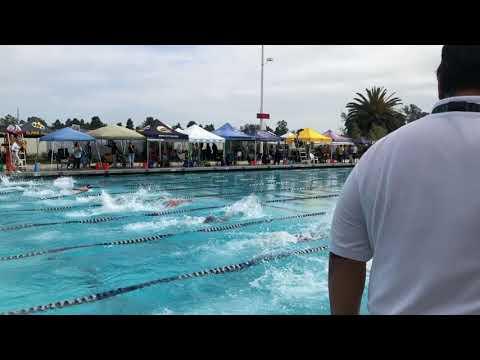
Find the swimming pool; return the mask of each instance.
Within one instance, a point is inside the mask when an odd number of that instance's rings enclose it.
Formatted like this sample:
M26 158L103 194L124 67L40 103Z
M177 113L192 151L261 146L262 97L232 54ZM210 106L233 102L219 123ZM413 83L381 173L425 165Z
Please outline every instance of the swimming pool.
M350 169L313 169L305 170L150 175L44 179L8 179L2 176L0 187L0 258L0 312L24 310L36 314L321 314L329 314L327 280L329 227L335 204ZM93 188L86 194L72 195L72 187L91 183ZM174 208L165 206L172 199L189 200ZM362 313L366 312L363 300Z

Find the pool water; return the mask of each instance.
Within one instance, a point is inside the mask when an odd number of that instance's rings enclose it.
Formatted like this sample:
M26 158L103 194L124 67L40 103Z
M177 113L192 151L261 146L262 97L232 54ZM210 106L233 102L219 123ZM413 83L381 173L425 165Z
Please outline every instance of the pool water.
M38 314L329 314L328 289L327 285L328 251L322 248L328 245L330 224L336 202L351 169L294 170L150 175L146 176L64 177L53 180L0 178L0 268L0 312L9 312L97 294L97 296L70 306L53 306L45 311L31 312ZM72 188L87 184L94 186L88 193L73 196ZM222 271L198 272L246 262L250 265L226 268ZM174 207L167 207L168 201L174 199L189 200ZM130 286L165 278L172 278L144 287ZM259 260L258 257L285 253L289 256ZM318 250L307 254L291 252L311 248ZM364 300L361 313L366 313ZM248 261L257 258L253 265ZM184 274L192 276L175 277Z

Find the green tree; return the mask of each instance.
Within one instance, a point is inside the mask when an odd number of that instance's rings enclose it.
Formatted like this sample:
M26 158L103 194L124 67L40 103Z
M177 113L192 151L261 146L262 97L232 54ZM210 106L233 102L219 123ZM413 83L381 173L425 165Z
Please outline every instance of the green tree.
M253 133L260 130L260 125L256 124L248 124L248 123L240 127L240 130L245 132L248 133Z
M52 125L53 128L56 129L61 129L65 127L65 125L58 119L56 119L56 120Z
M18 123L18 121L15 116L14 118L12 115L9 114L2 118L0 118L0 128L4 129L10 125L17 125Z
M133 130L134 128L134 124L131 118L129 118L126 123L126 128Z
M405 116L396 110L396 107L402 104L400 98L394 97L395 93L388 95L386 89L382 87L374 87L366 90L367 97L360 93L356 93L357 97L351 102L346 105L348 112L345 121L345 126L348 136L353 137L355 130L354 124L356 124L360 132L361 136L369 137L374 124L383 128L389 133L404 125L405 121Z
M287 122L284 120L280 120L282 121L277 122L277 126L274 132L277 136L281 136L285 134L289 131Z
M158 124L158 120L157 120L152 117L147 117L145 121L143 122L142 127L143 128L148 127L146 126L156 127Z
M123 126L122 123L123 122L119 122L115 125L122 127Z
M100 128L106 125L100 120L101 119L97 116L95 116L91 118L90 129L93 130Z
M210 125L205 125L204 129L208 131L212 132L216 129L215 128L213 124L208 124Z
M405 116L405 119L407 123L409 123L415 121L428 115L430 115L429 114L425 112L420 108L414 104L410 104L410 105L402 107L402 112Z
M355 140L360 139L362 134L357 124L358 123L353 123L350 133L351 138Z
M373 124L370 131L368 136L371 140L376 141L380 140L382 138L388 134L388 130L383 127L383 126L375 124Z
M183 130L179 122L174 126L173 127L174 131L176 129L182 129Z
M193 125L194 125L198 124L194 121L189 121L187 125L187 128Z

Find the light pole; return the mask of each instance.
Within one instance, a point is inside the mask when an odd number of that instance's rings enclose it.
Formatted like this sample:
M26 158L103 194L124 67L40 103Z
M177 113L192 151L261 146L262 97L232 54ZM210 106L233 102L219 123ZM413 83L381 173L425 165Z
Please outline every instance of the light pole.
M264 45L261 45L261 89L260 110L260 115L264 114L263 113L263 108L264 86L264 68L265 64L269 62L273 62L273 58L267 58L265 62L264 53ZM266 130L265 118L260 118L260 130ZM260 151L260 152L263 156L263 146L261 146ZM255 151L256 149L256 141L255 143Z

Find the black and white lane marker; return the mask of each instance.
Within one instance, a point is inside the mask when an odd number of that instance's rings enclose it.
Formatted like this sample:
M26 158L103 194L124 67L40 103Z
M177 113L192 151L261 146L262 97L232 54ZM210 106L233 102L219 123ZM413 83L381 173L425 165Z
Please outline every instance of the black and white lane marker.
M315 254L329 250L327 246L319 246L321 247L310 248L260 256L240 263L229 265L168 277L157 279L111 290L66 300L52 302L45 305L40 305L13 311L8 311L0 315L21 315L30 314L69 307L83 304L96 302L159 284L209 276L238 272L257 265L293 256L301 256Z
M221 226L216 226L181 232L175 233L166 233L132 239L90 244L72 246L50 249L42 249L20 254L0 257L0 261L6 261L17 260L55 253L65 252L71 250L98 247L105 247L131 245L143 244L172 237L174 236L195 233L202 233L221 232L259 224L269 223L277 221L284 221L303 218L313 217L325 215L327 212L315 212L317 213L302 214L298 215L256 220L240 223L232 224Z

